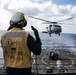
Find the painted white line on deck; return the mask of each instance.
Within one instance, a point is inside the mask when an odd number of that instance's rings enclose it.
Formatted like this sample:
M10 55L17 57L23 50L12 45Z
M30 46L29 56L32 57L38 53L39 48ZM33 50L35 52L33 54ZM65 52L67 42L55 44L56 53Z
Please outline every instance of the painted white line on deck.
M44 64L48 64L43 60L45 56L43 56L41 60Z
M67 59L70 59L71 63L71 65L67 66L64 67L70 67L74 64L74 60L70 58Z
M74 60L70 58L67 59L70 59L71 63L71 65L65 66L63 67L70 67L74 64ZM43 56L41 60L44 64L49 64L44 61L45 56ZM56 66L55 66L53 67L58 67Z

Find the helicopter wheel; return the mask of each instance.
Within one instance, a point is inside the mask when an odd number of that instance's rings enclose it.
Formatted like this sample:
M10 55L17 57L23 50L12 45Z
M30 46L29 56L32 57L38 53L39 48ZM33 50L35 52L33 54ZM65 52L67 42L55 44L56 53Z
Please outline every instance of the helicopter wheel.
M60 36L60 32L58 35Z

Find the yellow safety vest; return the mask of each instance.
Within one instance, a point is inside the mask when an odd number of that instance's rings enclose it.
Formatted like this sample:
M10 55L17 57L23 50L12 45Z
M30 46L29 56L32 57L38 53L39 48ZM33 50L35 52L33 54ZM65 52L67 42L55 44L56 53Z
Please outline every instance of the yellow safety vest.
M28 49L27 44L28 33L24 31L20 30L22 29L16 28L12 28L12 29L8 31L3 35L1 39L2 39L2 43L4 58L4 65L9 67L20 68L30 68L31 66L31 51Z

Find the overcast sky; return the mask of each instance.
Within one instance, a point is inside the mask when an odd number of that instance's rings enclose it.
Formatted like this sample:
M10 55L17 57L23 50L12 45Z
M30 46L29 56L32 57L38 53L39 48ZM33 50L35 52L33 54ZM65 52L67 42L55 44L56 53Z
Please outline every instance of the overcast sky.
M63 20L70 17L76 17L76 0L0 0L0 30L7 30L7 29L9 26L9 22L11 18L11 16L16 12L20 12L18 11L23 12L24 12L26 18L28 22L28 24L26 28L25 29L26 31L30 31L31 29L30 25L31 26L32 25L38 29L38 31L42 31L46 30L46 26L50 25L48 24L43 24L43 21L40 21L29 17L27 16L32 16L47 20L52 22L53 21L58 21ZM61 22L63 24L58 24L62 26L62 32L65 33L76 33L76 18L73 19Z

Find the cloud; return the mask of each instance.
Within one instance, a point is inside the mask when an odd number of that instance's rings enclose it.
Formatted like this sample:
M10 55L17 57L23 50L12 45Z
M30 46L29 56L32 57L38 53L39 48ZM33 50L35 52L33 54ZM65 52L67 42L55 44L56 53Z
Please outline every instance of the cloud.
M27 30L31 30L30 26L28 25L33 25L37 28L38 28L39 31L43 29L44 31L47 25L41 24L43 23L37 20L32 19L28 17L29 15L45 19L51 21L57 21L65 19L70 17L76 15L76 6L70 4L64 5L58 5L51 2L53 1L49 0L44 0L46 1L42 0L1 0L0 9L0 13L1 19L0 20L0 24L2 24L6 25L6 27L0 29L5 29L6 30L8 26L7 27L9 21L13 13L17 12L18 11L24 12L27 20L30 21L28 23ZM63 30L63 32L66 32L68 29L68 31L72 29L71 28L70 26L67 30ZM71 20L74 21L74 25L76 23L75 20ZM75 30L76 29L71 30L74 32ZM66 28L66 26L62 27L65 28ZM75 25L74 28L76 27Z
M4 9L0 9L0 23L1 27L0 28L4 29L3 30L8 27L10 18L11 17L11 13Z
M71 13L71 14L75 14L76 16L76 6L74 6L73 8L72 6Z

